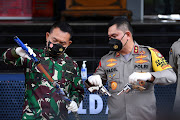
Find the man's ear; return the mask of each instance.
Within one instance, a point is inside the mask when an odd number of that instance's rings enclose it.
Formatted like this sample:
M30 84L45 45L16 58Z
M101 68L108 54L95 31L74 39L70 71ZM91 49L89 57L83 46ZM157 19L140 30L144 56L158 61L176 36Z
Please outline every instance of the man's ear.
M46 42L48 38L50 33L48 32L46 32Z
M130 31L127 31L126 33L127 37L131 37L132 35Z
M71 39L70 41L69 39L69 45L68 46L72 43Z

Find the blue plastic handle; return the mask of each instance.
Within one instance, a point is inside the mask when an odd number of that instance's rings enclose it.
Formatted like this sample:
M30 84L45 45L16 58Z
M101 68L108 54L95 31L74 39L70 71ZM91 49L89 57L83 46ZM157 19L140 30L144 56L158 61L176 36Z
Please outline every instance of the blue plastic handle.
M15 42L17 42L17 43L28 55L34 62L38 62L38 59L34 56L32 55L34 54L30 55L30 52L29 54L28 49L24 43L16 36L14 38Z

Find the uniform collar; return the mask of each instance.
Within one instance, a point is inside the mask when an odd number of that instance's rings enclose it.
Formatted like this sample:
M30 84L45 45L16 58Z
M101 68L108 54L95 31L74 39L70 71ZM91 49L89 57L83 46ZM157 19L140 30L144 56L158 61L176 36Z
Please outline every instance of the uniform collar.
M49 57L49 53L47 49L48 48L44 48L45 57Z
M132 50L131 53L134 54L140 54L139 46L140 45L136 43L138 42L134 41L134 45ZM116 52L116 57L119 57L120 55L120 53L118 52Z
M136 43L138 42L134 41L134 45L132 50L132 54L140 54L140 46L139 48L140 45Z

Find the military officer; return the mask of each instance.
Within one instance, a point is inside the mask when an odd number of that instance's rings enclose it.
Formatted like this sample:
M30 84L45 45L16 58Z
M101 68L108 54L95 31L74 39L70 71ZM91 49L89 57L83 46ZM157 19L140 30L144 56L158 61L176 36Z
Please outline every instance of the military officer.
M51 27L50 31L46 33L46 45L44 49L32 49L27 46L28 52L32 55L36 56L40 61L42 65L55 82L60 85L64 92L66 96L67 96L71 99L71 103L67 106L67 105L60 95L57 94L56 90L53 85L44 74L40 72L40 71L31 59L21 47L10 48L3 54L3 58L6 64L12 64L16 66L21 66L24 68L25 80L25 84L26 88L24 101L23 110L22 120L28 119L29 120L42 120L46 119L50 120L59 120L63 119L64 120L68 119L68 110L73 112L77 112L79 106L82 99L84 95L84 91L82 82L79 71L79 67L75 61L64 52L72 42L71 40L72 34L72 30L70 25L64 22L55 22Z

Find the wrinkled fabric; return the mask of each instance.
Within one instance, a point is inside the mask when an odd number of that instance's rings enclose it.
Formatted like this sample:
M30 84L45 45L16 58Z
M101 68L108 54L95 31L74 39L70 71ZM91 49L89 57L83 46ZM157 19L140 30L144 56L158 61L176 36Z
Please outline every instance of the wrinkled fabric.
M177 83L176 94L174 104L173 111L175 115L176 115L179 120L180 118L180 113L179 115L180 111L180 49L179 51L180 47L180 39L179 37L178 41L174 42L172 46L171 47L169 54L169 63L172 67L175 72L176 72L177 78Z
M94 74L96 75L100 75L104 85L107 81L108 82L108 86L109 92L113 95L108 97L108 109L109 107L108 115L108 119L111 120L156 120L156 99L154 93L154 85L157 84L167 85L170 84L175 83L176 79L176 76L172 69L173 68L168 68L169 65L164 61L164 57L155 49L153 49L156 53L156 54L159 59L155 62L158 67L160 66L165 70L155 72L153 71L152 58L151 53L148 46L144 46L138 45L135 41L135 44L127 60L122 55L117 52L110 52L101 58L99 65ZM155 78L155 79L153 83L149 82L137 82L137 84L146 88L146 90L142 91L142 92L138 90L133 90L128 93L123 93L118 96L117 93L119 93L129 81L129 76L134 72L150 72ZM163 62L159 61L162 60Z
M20 57L19 59L15 58L12 54L12 50L10 47L3 55L3 56L5 63L13 64L13 65L17 66L21 66L24 68L25 80L25 89L26 87L25 93L23 109L23 114L22 119L37 120L45 120L43 119L52 120L56 120L67 119L68 111L67 111L65 102L60 95L57 94L57 89L54 88L52 84L43 73L41 73L32 60L24 59ZM59 84L65 93L70 99L75 101L79 105L84 95L83 83L80 77L79 70L79 68L76 62L74 61L65 53L60 56L56 57L57 58L48 57L48 53L46 49L33 49L37 56L36 56L40 61L42 65L53 79L55 81Z

